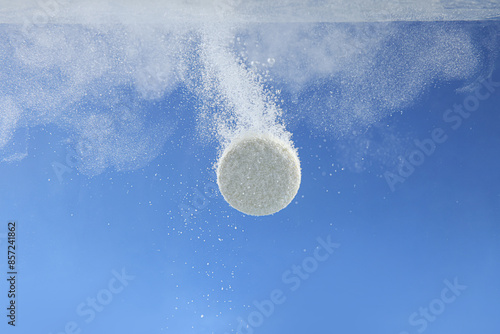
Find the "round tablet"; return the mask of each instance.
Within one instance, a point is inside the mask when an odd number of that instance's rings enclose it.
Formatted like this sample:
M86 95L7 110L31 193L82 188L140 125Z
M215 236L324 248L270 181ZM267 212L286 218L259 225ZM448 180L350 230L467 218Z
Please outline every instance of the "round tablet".
M273 214L286 207L295 196L299 188L301 179L300 163L295 149L288 143L271 135L265 134L253 134L244 136L231 142L218 161L217 172L217 182L224 199L234 208L246 214L258 216Z

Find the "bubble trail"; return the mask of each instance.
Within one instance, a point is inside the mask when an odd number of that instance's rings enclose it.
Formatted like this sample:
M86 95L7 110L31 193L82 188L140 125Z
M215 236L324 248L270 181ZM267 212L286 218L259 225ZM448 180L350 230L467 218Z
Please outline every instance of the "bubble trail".
M223 29L207 29L203 35L201 56L204 66L204 89L219 109L217 116L217 134L222 146L221 154L217 164L217 181L222 194L228 203L236 209L246 214L259 216L273 214L286 207L295 196L299 188L301 179L300 164L297 152L290 139L291 135L280 121L280 110L273 101L271 94L265 90L257 75L246 68L229 50L227 46L230 39Z

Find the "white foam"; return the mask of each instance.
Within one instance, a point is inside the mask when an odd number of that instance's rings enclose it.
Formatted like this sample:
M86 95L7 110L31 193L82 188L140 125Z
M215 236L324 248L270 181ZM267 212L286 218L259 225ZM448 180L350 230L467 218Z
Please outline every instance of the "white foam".
M416 1L394 0L379 1L375 0L346 0L328 1L306 0L270 1L218 0L168 0L143 0L139 2L134 0L46 0L42 1L32 0L0 0L0 22L24 24L24 18L31 19L35 17L38 22L49 20L54 23L71 24L91 24L116 23L135 24L139 23L160 24L167 22L185 23L208 22L236 22L240 23L263 22L369 22L396 21L447 21L482 20L500 17L500 4L496 1L480 1L468 2L453 0L422 0Z
M199 112L197 126L199 133L220 140L222 150L235 138L247 132L269 133L292 146L290 129L304 122L314 131L340 136L357 127L367 127L392 113L404 110L430 86L444 80L466 80L477 76L481 59L481 40L473 40L467 28L451 25L424 24L402 29L398 25L387 23L361 24L320 24L316 22L349 22L395 20L471 20L498 17L500 6L497 2L474 3L473 8L457 1L389 2L365 1L289 1L283 6L267 1L164 1L136 1L0 0L0 19L3 23L0 42L0 55L3 114L0 119L0 146L8 146L17 130L53 124L65 130L81 157L83 172L94 176L110 166L119 170L142 167L157 156L177 120L164 118L152 125L146 120L153 112L145 110L141 103L166 98L178 87L189 87L205 104ZM281 112L280 100L286 98L279 95L270 80L296 97L297 109ZM138 101L126 101L123 88L129 88L136 93ZM333 91L323 96L317 93L327 80ZM130 114L126 117L120 110L126 104Z

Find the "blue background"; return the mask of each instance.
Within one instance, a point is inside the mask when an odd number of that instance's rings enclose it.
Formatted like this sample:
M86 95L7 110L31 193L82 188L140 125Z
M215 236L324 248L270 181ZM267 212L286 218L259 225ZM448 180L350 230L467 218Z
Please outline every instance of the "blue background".
M7 283L1 279L2 333L61 333L69 322L75 321L83 333L234 333L255 309L254 302L269 299L272 291L279 288L286 298L260 326L239 331L243 333L429 333L499 333L498 310L500 306L500 151L500 87L454 131L442 118L445 110L463 101L472 91L456 92L461 87L478 81L473 78L431 84L411 105L353 134L330 136L299 120L311 101L335 88L336 80L316 80L294 100L285 83L275 83L282 89L284 118L301 158L302 182L297 196L288 207L275 215L264 217L247 217L228 206L217 189L213 168L218 148L216 143L201 143L195 132L197 108L195 93L182 86L154 102L140 102L150 116L160 112L177 121L175 131L162 148L161 154L143 168L119 172L110 167L92 177L79 172L80 158L69 142L67 130L50 124L30 128L26 143L28 155L23 160L0 164L0 247L5 255L7 222L17 220L18 266L18 323L15 330L6 325ZM399 156L407 157L416 149L412 141L430 138L433 128L442 128L448 138L392 192L383 176L386 171L397 173ZM281 275L313 254L319 239L329 238L340 246L293 292ZM116 270L134 277L91 321L77 313L77 306L106 289ZM410 316L441 297L441 291L455 279L467 288L425 327L408 322ZM379 160L357 149L367 143L383 148L388 128L403 148L391 150ZM498 43L489 55L493 81L500 82ZM142 99L132 90L122 89L131 102ZM5 256L0 261L3 278L6 271ZM500 31L492 22L493 31Z

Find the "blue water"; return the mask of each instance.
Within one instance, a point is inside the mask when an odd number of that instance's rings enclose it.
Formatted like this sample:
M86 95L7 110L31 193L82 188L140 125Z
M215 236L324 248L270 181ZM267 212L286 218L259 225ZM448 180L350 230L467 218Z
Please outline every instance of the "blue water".
M412 23L252 27L239 35L241 43L235 43L232 52L246 51L243 62L260 61L254 72L267 78L264 88L277 94L283 122L298 150L302 169L302 185L290 206L272 216L250 217L230 208L218 190L214 168L220 148L216 133L198 116L201 107L197 36L185 50L188 77L145 78L149 86L116 71L146 67L151 52L151 66L161 66L163 48L151 46L161 32L137 47L142 56L132 56L133 48L110 32L97 32L89 28L47 27L49 39L38 37L33 45L13 38L12 26L1 27L1 129L0 204L1 333L377 333L499 333L500 325L497 315L500 304L500 151L500 46L498 21L467 23ZM8 324L7 230L9 221L16 221L16 328ZM339 59L336 46L341 45L347 55ZM280 31L287 37L281 42L272 37ZM208 115L217 115L217 106L208 106Z

